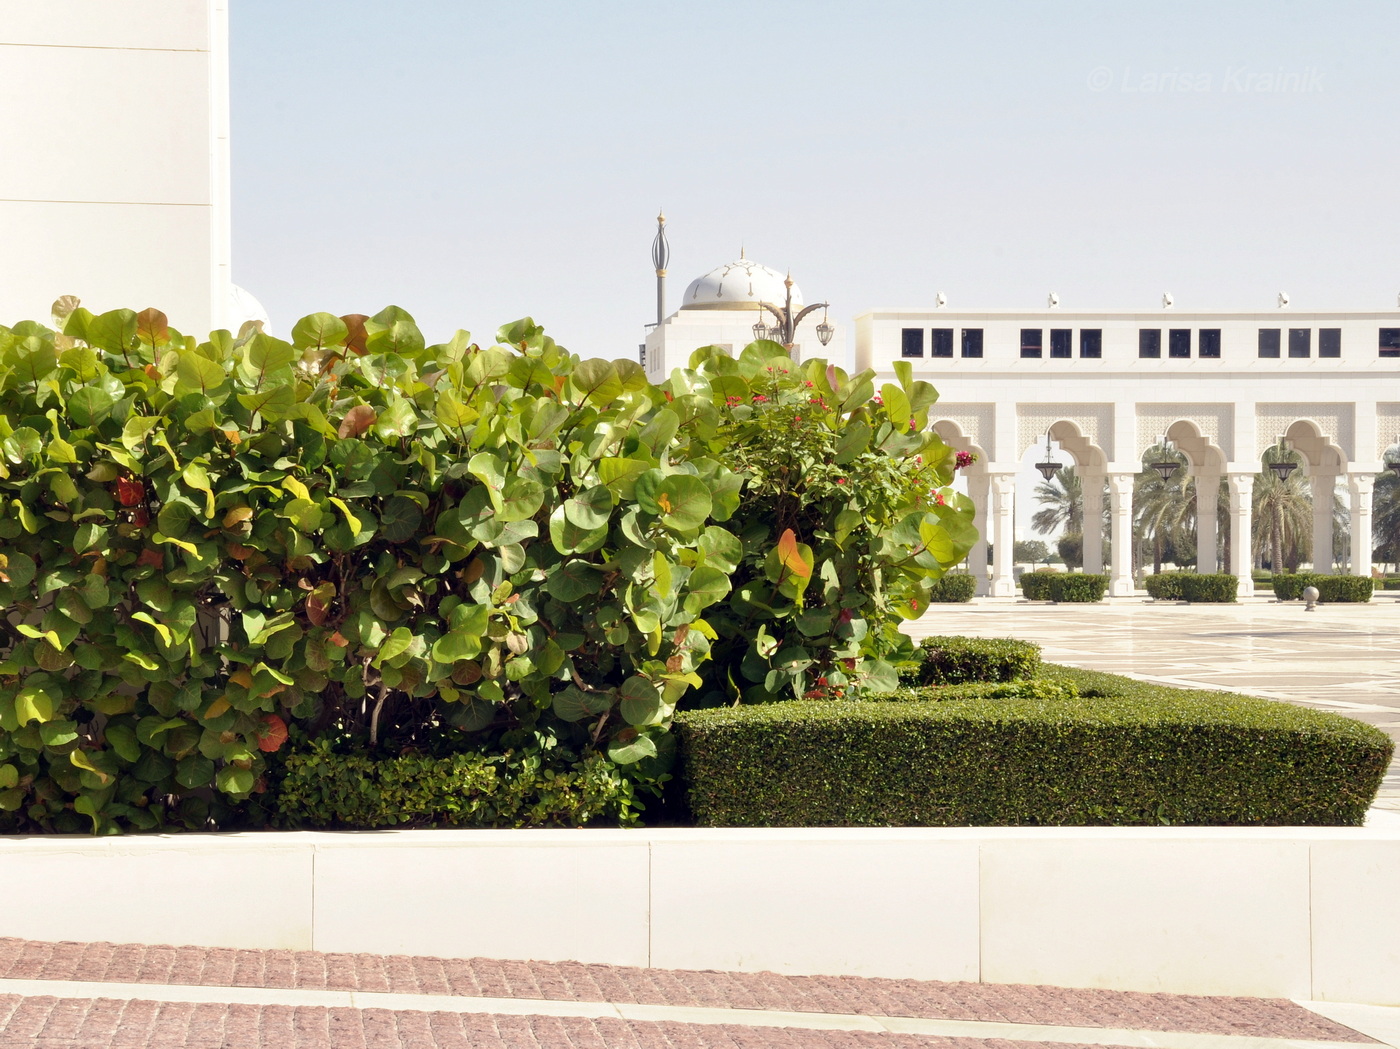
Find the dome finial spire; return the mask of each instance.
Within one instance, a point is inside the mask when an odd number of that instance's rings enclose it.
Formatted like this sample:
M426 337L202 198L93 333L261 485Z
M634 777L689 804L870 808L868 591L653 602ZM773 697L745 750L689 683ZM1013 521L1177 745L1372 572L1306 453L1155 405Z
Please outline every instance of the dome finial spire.
M740 260L745 260L746 258L745 247L741 241L741 247Z

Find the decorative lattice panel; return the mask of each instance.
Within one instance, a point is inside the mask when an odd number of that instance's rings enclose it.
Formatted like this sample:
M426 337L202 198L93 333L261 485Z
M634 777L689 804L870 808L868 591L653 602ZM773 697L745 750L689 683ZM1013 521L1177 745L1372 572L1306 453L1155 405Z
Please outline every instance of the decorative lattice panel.
M1110 404L1017 404L1019 452L1038 442L1051 426L1060 421L1073 422L1088 441L1103 450L1110 459L1114 458L1113 439L1113 420L1114 406Z
M1376 439L1376 459L1383 459L1385 451L1392 446L1400 443L1400 403L1378 403L1376 407L1377 424Z
M931 422L935 425L943 420L955 425L968 442L980 448L988 455L992 454L994 438L994 404L947 404L940 402L934 405L930 411Z
M1261 403L1256 406L1256 456L1262 456L1265 449L1275 444L1293 423L1304 420L1314 422L1326 437L1339 448L1347 459L1355 460L1354 419L1354 404L1350 403Z
M1134 451L1139 455L1154 444L1175 423L1182 420L1190 421L1199 428L1201 435L1223 451L1227 459L1234 457L1234 444L1233 405L1200 403L1156 403L1137 405L1137 447Z

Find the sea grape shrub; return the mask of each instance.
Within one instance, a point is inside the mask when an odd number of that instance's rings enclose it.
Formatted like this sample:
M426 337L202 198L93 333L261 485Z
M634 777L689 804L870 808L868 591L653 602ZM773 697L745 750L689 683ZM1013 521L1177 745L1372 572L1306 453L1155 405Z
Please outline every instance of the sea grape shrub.
M670 717L720 635L704 616L728 595L744 544L725 524L738 507L742 478L714 454L675 455L676 435L692 423L700 397L668 398L631 362L580 361L527 319L500 329L497 346L478 347L466 332L429 346L409 314L393 306L373 316L316 314L297 322L287 343L250 326L200 342L175 331L159 311L92 313L61 299L54 329L31 321L0 329L0 655L0 828L70 831L229 826L255 809L288 739L335 739L344 750L393 755L422 747L424 736L452 729L477 750L605 755L644 789L662 778Z
M705 705L801 698L817 691L852 688L886 691L897 686L894 662L911 647L898 625L927 611L937 579L964 558L976 538L971 501L950 488L959 455L926 427L937 393L929 383L913 380L908 362L895 363L897 382L877 386L872 370L852 376L822 360L795 363L776 342L758 341L734 358L719 347L702 348L665 384L675 406L684 413L687 460L711 458L744 479L726 529L739 540L726 554L734 564L731 592L706 614L715 633L697 702Z

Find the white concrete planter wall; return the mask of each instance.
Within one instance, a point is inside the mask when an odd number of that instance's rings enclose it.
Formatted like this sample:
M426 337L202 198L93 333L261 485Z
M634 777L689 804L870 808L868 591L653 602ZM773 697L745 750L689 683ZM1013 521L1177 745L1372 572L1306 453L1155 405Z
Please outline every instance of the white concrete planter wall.
M154 837L0 839L0 935L47 940L110 941L580 961L646 966L850 974L1400 1004L1400 827L1362 829L1056 828L477 831L249 834Z

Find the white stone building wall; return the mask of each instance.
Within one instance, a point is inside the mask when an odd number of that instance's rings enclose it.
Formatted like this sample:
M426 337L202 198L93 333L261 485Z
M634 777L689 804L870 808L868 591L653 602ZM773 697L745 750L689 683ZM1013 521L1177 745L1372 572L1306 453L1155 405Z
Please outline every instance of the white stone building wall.
M48 321L52 302L62 294L76 294L93 313L119 307L163 309L181 331L200 334L226 325L230 308L230 272L227 0L0 0L0 135L6 162L0 166L0 226L7 250L0 254L0 324L26 318Z

